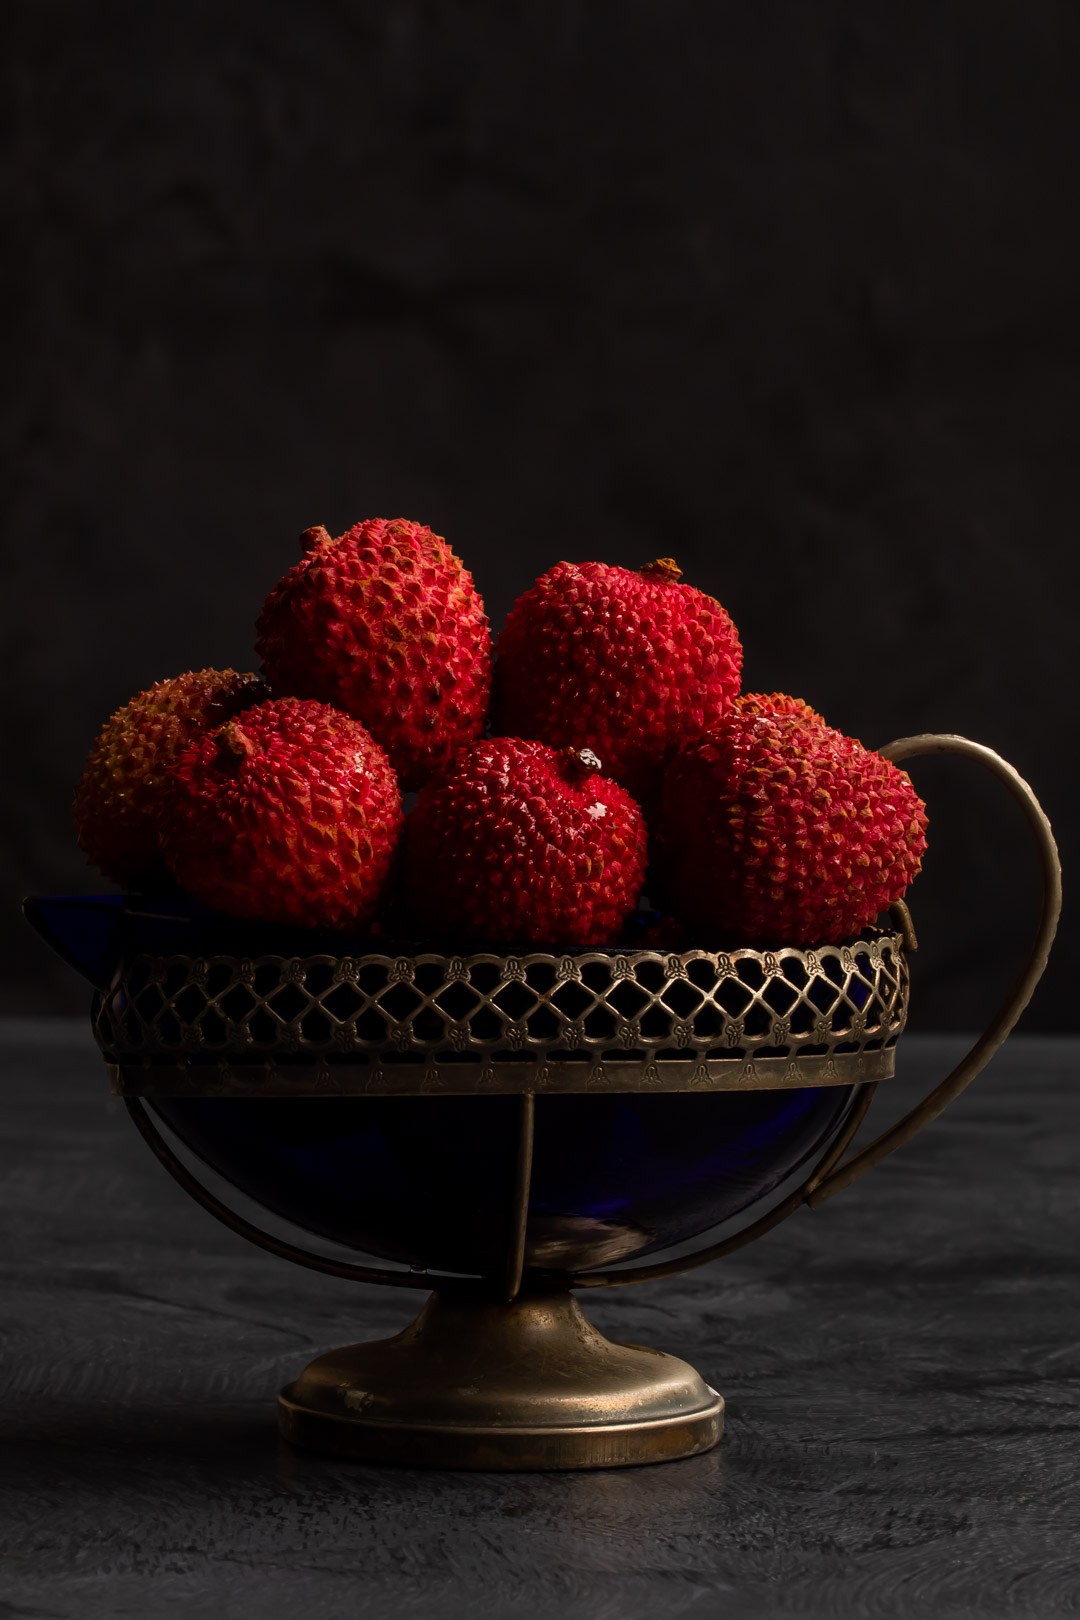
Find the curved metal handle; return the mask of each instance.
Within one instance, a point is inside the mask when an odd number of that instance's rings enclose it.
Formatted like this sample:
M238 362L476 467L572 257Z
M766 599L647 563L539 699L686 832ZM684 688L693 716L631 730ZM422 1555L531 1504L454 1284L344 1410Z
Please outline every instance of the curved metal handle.
M851 1159L808 1184L805 1201L813 1209L847 1187L899 1147L911 1140L968 1086L1006 1040L1029 1001L1044 970L1057 928L1061 906L1061 868L1050 824L1032 790L1015 769L993 750L959 736L927 734L901 739L878 751L894 763L927 754L957 753L977 760L1004 782L1023 809L1037 845L1043 878L1042 909L1037 933L1023 970L997 1015L957 1067L916 1108Z

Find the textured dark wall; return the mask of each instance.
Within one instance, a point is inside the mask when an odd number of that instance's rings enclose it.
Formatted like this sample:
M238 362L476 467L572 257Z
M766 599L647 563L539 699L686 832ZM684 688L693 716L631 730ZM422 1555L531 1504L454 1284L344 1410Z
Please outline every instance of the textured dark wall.
M1035 783L1069 841L1076 818L1064 745L1074 732L1075 636L1064 562L1080 523L1080 248L1076 225L1080 12L1065 0L913 0L893 5L556 0L492 5L436 0L253 0L174 7L37 0L8 14L5 218L15 237L0 271L16 356L3 415L12 458L5 478L3 891L7 1007L80 1007L82 992L15 919L20 891L95 888L68 832L69 793L92 735L110 710L153 679L210 663L251 667L252 618L306 525L401 514L432 523L470 563L497 625L517 593L560 557L639 563L665 553L731 610L746 642L748 686L793 689L871 745L924 728L963 731L1000 749ZM923 937L917 1009L923 1027L968 1027L986 1014L1031 924L1033 867L1006 796L959 762L914 768L930 802L932 853L911 898ZM1073 1026L1076 1002L1064 990L1074 927L1028 1020L1035 1029Z

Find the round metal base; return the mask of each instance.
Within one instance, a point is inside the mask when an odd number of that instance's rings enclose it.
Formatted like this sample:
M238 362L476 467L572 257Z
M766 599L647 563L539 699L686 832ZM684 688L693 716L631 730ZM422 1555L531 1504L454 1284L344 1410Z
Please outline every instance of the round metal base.
M508 1305L465 1294L432 1295L417 1319L397 1337L348 1347L317 1358L279 1396L279 1428L293 1444L369 1462L454 1469L521 1471L615 1467L667 1461L707 1451L720 1439L724 1402L685 1362L659 1351L609 1341L591 1327L571 1293L523 1295Z

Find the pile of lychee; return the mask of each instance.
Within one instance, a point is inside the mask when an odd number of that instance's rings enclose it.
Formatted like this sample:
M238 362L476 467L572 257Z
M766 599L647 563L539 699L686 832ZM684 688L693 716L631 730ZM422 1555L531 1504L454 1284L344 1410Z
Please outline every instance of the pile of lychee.
M730 615L664 557L636 571L601 563L558 563L516 601L493 654L487 619L471 576L444 539L414 521L373 519L333 539L322 526L303 533L303 558L269 593L256 628L262 676L206 669L160 682L116 712L95 741L75 795L75 825L81 848L105 875L131 892L176 887L203 906L235 918L440 942L613 946L641 941L642 894L665 915L652 940L706 946L830 943L858 934L906 891L925 849L926 812L906 773L835 729L797 697L740 693L742 648ZM417 795L406 817L402 792Z

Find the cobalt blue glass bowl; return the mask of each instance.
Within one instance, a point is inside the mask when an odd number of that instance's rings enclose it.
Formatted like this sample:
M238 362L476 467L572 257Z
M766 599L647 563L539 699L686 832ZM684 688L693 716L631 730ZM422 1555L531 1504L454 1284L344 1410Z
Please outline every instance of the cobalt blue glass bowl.
M484 1095L260 1095L255 1083L242 1095L168 1095L147 1086L147 1105L199 1160L278 1217L364 1254L416 1266L472 1275L498 1273L504 1264L516 1158L517 1099L505 1089ZM644 1256L690 1240L757 1206L839 1139L862 1087L859 1069L847 1085L840 1076L820 1084L781 1083L742 1089L606 1090L563 1089L537 1096L525 1264L545 1272L566 1273ZM180 899L53 898L27 902L27 916L37 930L97 987L118 1031L150 982L168 989L165 969L131 980L129 964L210 958L339 959L387 949L385 940L352 940L260 925L233 923ZM797 1005L782 1028L821 1066L823 1048L807 1044L822 1003L813 1003L804 981L777 979ZM897 967L893 1000L883 1012L874 1078L888 1071L906 1000L906 976ZM857 972L835 988L843 1018L861 1020L872 993ZM175 1053L190 1075L214 1056L180 1049ZM830 1012L830 1054L843 1054L845 1029ZM757 1048L781 1072L786 1048L764 1046ZM751 980L748 994L762 998L769 988ZM233 1080L262 1071L233 1067ZM693 1017L680 1026L694 1040ZM335 1077L332 1054L322 1073ZM299 1071L282 1066L286 1082Z
M507 1096L320 1098L156 1098L153 1109L198 1157L252 1198L302 1228L365 1253L414 1265L472 1274L497 1272L504 1263L515 1154L514 1098ZM535 1138L525 1257L528 1266L561 1272L636 1258L694 1237L752 1206L828 1145L847 1117L854 1087L812 1087L788 1092L540 1096L536 1104Z

